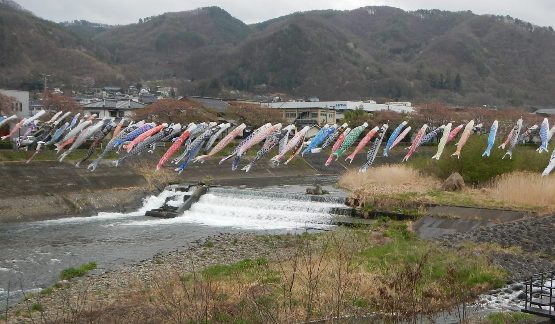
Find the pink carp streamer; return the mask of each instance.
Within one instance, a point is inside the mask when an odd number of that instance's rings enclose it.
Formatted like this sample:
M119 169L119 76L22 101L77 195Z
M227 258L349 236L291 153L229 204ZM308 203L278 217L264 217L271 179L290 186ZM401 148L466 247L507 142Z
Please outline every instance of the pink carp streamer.
M168 124L164 123L162 124L157 126L143 133L133 140L128 144L124 147L128 154L135 146L149 137L156 134L166 127L168 127Z
M498 148L501 149L505 149L506 145L510 142L513 136L515 130L512 128L508 135L506 139Z
M464 124L461 124L455 128L450 132L448 137L447 140L446 144L450 142L456 138L456 137L463 128L464 126Z
M457 149L456 149L455 153L452 154L452 156L457 156L458 159L460 159L460 156L462 148L463 148L471 134L474 127L474 120L471 120L466 126L457 145Z
M379 131L379 127L377 125L376 127L369 131L366 136L362 139L355 149L345 160L346 161L350 161L348 162L352 163L357 154L368 144L377 133Z
M162 157L159 161L156 167L157 170L160 170L175 153L180 149L183 144L188 138L190 135L190 130L188 129L174 142Z
M332 162L334 157L334 153L341 148L342 145L344 141L348 135L351 131L351 128L347 128L337 139L335 143L332 148L331 153L329 157L325 162L325 166L329 166Z
M117 125L113 132L112 138L114 138L118 136L122 129L123 125L125 121L125 119L122 119Z
M199 162L203 163L209 158L213 156L222 150L232 141L243 132L243 131L246 127L247 126L243 123L237 127L233 130L218 143L208 154L200 156L194 159L194 162Z
M428 127L428 125L426 124L422 126L422 127L417 134L413 141L411 146L410 146L409 150L403 159L403 162L409 161L408 160L416 150L418 147L420 142L425 135Z
M305 126L305 127L296 133L291 140L289 140L283 151L278 154L271 159L272 163L279 164L280 160L286 155L286 153L296 148L299 143L299 142L303 140L306 134L311 127L309 126Z
M16 124L12 130L9 134L2 137L0 138L3 140L5 140L12 137L23 125L26 120L24 119L22 120Z
M389 149L389 151L390 151L402 141L412 129L411 126L409 126L397 137Z

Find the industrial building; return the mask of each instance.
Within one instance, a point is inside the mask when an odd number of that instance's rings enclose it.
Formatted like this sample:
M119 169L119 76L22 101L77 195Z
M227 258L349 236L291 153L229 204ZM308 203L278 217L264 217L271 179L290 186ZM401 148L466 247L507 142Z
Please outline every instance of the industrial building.
M260 105L264 108L277 109L283 113L283 117L290 123L294 123L298 125L311 124L315 124L322 125L328 123L334 123L343 118L345 111L352 110L361 109L367 112L386 111L392 111L400 113L411 113L415 111L410 102L391 102L382 104L378 104L374 101L369 101L365 102L359 101L291 101L287 102L279 102L263 103Z

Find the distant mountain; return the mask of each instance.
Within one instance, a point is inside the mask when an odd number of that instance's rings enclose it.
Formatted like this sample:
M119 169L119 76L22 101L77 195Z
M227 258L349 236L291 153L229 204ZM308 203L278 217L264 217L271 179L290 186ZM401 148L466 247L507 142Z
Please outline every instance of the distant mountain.
M112 63L122 66L127 70L138 71L143 78L152 79L174 77L191 78L192 74L189 70L189 66L197 64L192 59L195 55L203 57L211 57L214 53L225 52L246 38L251 32L251 28L225 11L217 7L208 7L191 11L165 14L148 18L136 24L113 28L99 35L95 39L98 43L108 49L111 54Z
M0 5L3 5L12 9L22 11L26 11L23 7L14 1L10 0L0 0Z
M74 33L84 39L89 40L93 38L99 34L113 28L113 26L109 25L91 22L84 20L76 20L69 22L63 22L59 24L66 27Z
M57 24L38 18L26 11L15 9L10 5L0 4L0 85L18 88L27 86L34 87L41 79L39 74L46 73L53 75L58 82L79 84L85 78L94 78L98 82L111 82L124 77L118 73L118 68L102 61L102 57L109 56L105 50L93 44L87 43L67 29Z
M56 25L0 5L0 84L27 77L40 70L68 76L89 74L100 80L118 80L124 77L129 81L169 79L176 80L190 80L182 90L182 94L216 94L235 89L250 92L284 92L297 96L315 96L325 99L431 100L437 99L456 104L485 104L502 106L540 104L552 104L555 81L555 33L551 27L540 27L506 16L476 15L471 12L450 12L435 10L421 10L409 12L389 7L368 7L347 11L326 10L297 13L248 26L220 8L210 7L185 12L171 13L143 19L139 23L123 26L102 26L87 22ZM56 64L43 55L33 56L29 53L54 53L55 58L60 51L78 55L73 64ZM16 46L5 46L13 37L17 38ZM20 25L7 24L8 19L15 19Z
M369 7L351 11L316 11L291 15L257 25L253 36L209 64L213 70L223 71L213 78L224 82L224 86L243 87L248 90L259 84L266 84L272 89L291 92L297 95L315 95L323 99L368 97L399 100L438 99L460 104L520 105L526 103L552 103L555 84L555 34L551 28L542 28L508 17L480 16L467 12L454 13L435 10L410 12L388 7ZM199 75L208 69L203 68L196 71Z

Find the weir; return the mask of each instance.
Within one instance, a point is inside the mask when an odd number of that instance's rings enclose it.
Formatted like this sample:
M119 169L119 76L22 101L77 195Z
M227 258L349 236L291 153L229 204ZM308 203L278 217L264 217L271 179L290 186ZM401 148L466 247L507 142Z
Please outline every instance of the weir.
M345 204L346 197L342 197L327 195L310 195L298 193L293 193L274 191L247 189L226 188L220 187L212 187L209 189L210 193L219 194L231 194L239 196L250 196L266 198L271 198L288 199L302 201L321 202L326 203Z
M345 198L343 197L324 195L309 195L298 193L292 193L273 191L245 189L214 187L209 188L204 185L174 185L166 188L165 191L174 192L165 201L161 207L147 211L144 216L170 219L181 216L192 208L193 204L197 203L204 194L208 193L224 197L236 197L238 204L230 204L230 207L242 207L239 201L245 201L250 198L267 199L286 202L287 201L294 201L303 202L332 204L336 205L329 208L329 213L338 216L353 216L354 212L352 208L345 206Z
M207 187L204 185L198 185L196 186L188 185L186 186L172 186L169 190L173 190L176 194L167 198L161 207L146 212L145 216L164 218L173 218L178 216L189 210L194 203L198 202L201 196L207 192Z

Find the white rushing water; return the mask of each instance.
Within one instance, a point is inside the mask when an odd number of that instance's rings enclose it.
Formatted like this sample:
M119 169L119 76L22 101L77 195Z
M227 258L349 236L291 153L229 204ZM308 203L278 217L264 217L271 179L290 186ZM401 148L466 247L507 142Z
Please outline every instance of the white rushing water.
M123 225L142 226L151 226L192 223L218 227L229 227L237 229L254 230L292 230L306 228L326 229L330 226L331 219L330 210L334 207L340 207L342 204L321 202L301 201L292 199L242 195L229 195L218 193L208 193L193 205L191 209L178 217L171 219L155 219L130 222Z
M127 213L107 212L101 212L94 216L86 217L74 217L51 220L42 221L40 225L53 225L75 223L95 222L105 220L113 220L122 219L140 216L144 216L147 211L158 208L163 206L167 198L172 197L172 200L182 200L184 193L171 190L165 190L157 195L153 195L143 199L142 207L135 211Z

